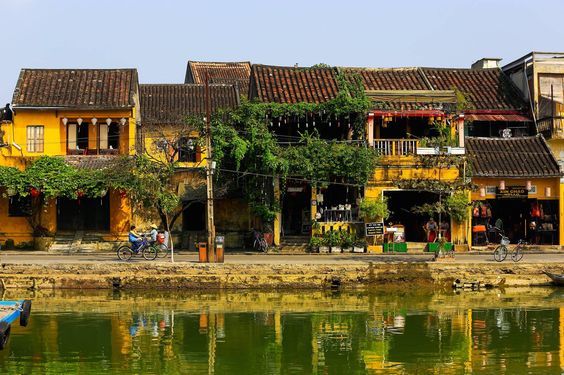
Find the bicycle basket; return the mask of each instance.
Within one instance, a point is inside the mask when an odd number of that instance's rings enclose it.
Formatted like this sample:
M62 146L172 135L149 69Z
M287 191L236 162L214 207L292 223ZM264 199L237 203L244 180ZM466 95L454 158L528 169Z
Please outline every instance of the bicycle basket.
M510 242L509 238L504 236L505 237L502 237L500 244L505 246L510 244Z

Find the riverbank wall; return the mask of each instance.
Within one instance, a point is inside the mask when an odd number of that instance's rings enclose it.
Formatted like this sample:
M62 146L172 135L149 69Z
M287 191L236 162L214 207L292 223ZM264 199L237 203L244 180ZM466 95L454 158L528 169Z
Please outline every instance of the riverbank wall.
M564 264L556 263L497 263L395 262L383 263L369 262L357 264L238 264L159 263L142 262L138 263L68 264L2 264L0 268L0 289L31 289L35 290L56 289L243 289L305 289L360 288L379 285L407 288L425 284L433 286L449 287L457 278L463 282L478 282L483 286L487 284L494 286L509 287L548 285L550 280L541 271L545 270L555 273L564 273Z

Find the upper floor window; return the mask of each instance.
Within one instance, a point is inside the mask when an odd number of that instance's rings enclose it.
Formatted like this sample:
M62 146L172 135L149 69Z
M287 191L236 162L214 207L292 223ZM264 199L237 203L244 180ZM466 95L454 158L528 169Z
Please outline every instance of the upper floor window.
M200 151L196 140L191 138L181 138L178 142L178 162L198 162L201 160Z
M27 152L40 153L44 152L44 126L40 125L32 125L27 127Z

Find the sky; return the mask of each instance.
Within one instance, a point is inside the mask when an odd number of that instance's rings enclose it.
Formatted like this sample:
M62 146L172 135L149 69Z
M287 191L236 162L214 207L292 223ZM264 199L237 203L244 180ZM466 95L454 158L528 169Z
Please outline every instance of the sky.
M140 83L183 83L187 60L214 61L247 61L264 64L309 66L318 63L341 66L390 67L408 66L467 67L482 57L499 57L506 64L532 51L564 51L564 29L558 19L564 12L564 0L402 0L380 1L287 0L281 1L225 0L191 1L169 0L0 0L0 34L3 40L0 61L0 103L10 102L20 68L138 68Z

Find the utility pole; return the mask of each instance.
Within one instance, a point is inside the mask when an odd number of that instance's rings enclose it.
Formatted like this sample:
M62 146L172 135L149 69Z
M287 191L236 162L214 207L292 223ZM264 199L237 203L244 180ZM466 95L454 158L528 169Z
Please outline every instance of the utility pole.
M207 232L207 254L208 262L215 262L215 233L213 191L213 165L212 150L211 127L211 101L209 85L209 73L206 73L205 86L206 108L206 130L205 134L206 140L206 166L207 216L206 226Z

